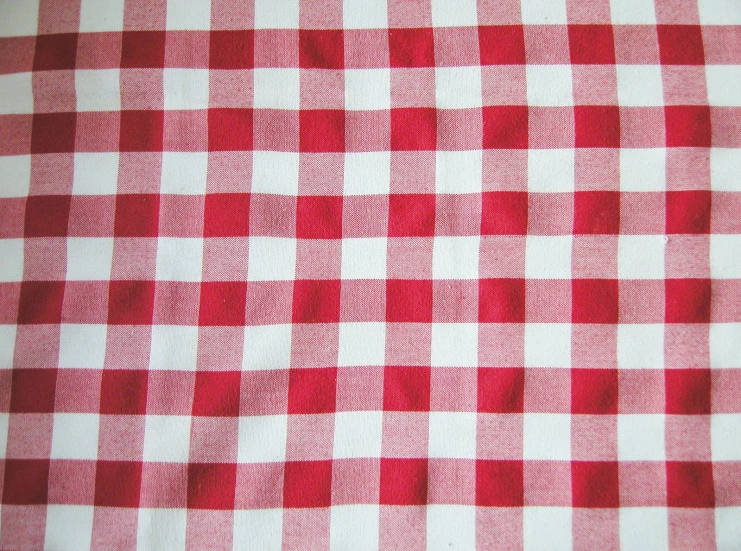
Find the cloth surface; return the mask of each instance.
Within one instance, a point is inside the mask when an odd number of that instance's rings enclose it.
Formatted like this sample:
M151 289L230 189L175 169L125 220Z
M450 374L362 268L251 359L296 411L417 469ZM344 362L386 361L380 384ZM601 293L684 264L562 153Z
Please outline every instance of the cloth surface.
M741 5L738 0L415 0L213 0L0 0L0 549L298 549L732 551L741 549Z

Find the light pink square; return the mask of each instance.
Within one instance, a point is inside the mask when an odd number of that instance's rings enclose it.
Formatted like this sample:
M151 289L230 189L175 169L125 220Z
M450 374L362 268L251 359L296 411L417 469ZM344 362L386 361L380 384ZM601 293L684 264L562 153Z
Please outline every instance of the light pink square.
M430 411L436 411L477 412L477 370L468 368L459 368L437 367L431 370L430 399Z
M132 549L136 547L138 519L138 510L133 508L95 507L93 515L93 524L91 548L116 549Z
M571 280L565 280L527 279L526 284L526 290L525 299L526 321L530 323L567 323L571 321L572 304L571 289Z
M428 504L476 505L476 460L466 459L436 458L428 460Z
M319 549L329 549L330 533L330 508L301 508L299 509L283 509L283 528L282 547L283 551L304 551L308 540Z
M573 324L572 329L572 366L576 368L601 368L606 369L617 368L617 326L613 324Z
M666 403L664 369L643 369L639 370L623 369L618 372L618 382L619 386L618 399L618 410L620 414L661 414L665 412Z
M334 439L334 416L326 414L304 414L298 415L294 414L288 417L288 426L286 446L286 461L304 461L332 459L332 455Z
M710 235L671 235L666 243L665 248L665 277L670 278L711 278L709 263L710 253Z
M576 461L617 461L617 418L613 415L573 415L571 419L571 450L572 458Z
M111 280L154 280L156 272L157 238L125 237L118 237L114 239L111 275Z
M144 462L142 466L142 480L140 494L140 507L147 508L185 508L187 504L187 464L158 462Z
M243 371L241 375L240 388L241 386L240 415L244 416L255 415L277 415L287 413L288 395L288 384L289 374L287 370L267 370L263 371Z
M709 368L709 336L707 324L667 324L664 331L665 337L664 343L665 365L674 368Z
M385 356L386 365L403 366L419 366L430 365L431 359L431 325L424 323L386 323L386 347Z
M197 364L199 370L213 371L241 370L243 354L244 332L242 327L200 327L198 339Z
M144 416L136 415L101 415L99 421L98 454L98 458L102 460L121 461L141 461L143 454L145 420Z
M573 541L574 549L620 549L619 539L620 529L620 515L618 509L604 509L574 508L572 513Z
M524 506L547 506L572 507L571 470L571 462L559 461L524 461Z
M29 281L33 280L40 281L52 281L65 279L67 266L66 239L62 237L43 237L45 238L27 239L23 242L24 251L23 264L23 281Z
M433 322L449 323L474 322L478 321L478 280L436 280L432 282L433 288Z
M232 539L234 524L234 513L230 511L200 510L189 509L187 513L186 530L186 549L207 549L215 551L221 550L226 551L232 549Z
M159 194L161 185L162 152L119 152L119 159L117 193L142 193Z
M570 370L558 368L525 368L524 413L571 413L571 379Z
M339 346L339 329L337 324L331 323L316 323L314 324L293 324L292 329L291 362L291 366L304 368L313 367L324 367L336 365Z
M344 367L337 372L336 393L336 411L383 411L384 367Z
M527 105L527 92L526 71L524 65L493 65L493 66L481 66L482 98L484 105Z
M248 257L248 239L236 237L225 237L223 238L205 238L203 244L203 281L245 281L247 277Z
M477 425L476 429L477 441L476 457L480 459L497 460L521 460L523 456L523 416L519 414L492 414L478 413L477 418Z
M345 93L344 70L330 69L311 69L305 68L300 70L300 109L345 109Z
M332 463L332 505L375 504L379 503L380 489L380 458L353 458L351 459L334 459Z
M572 276L576 279L585 278L616 279L618 274L617 260L618 244L618 236L606 235L575 235L572 240Z
M428 280L432 279L432 269L433 237L406 237L402 239L388 239L387 256L387 279L411 279Z
M296 279L310 279L315 280L326 279L335 280L341 278L342 242L338 239L298 239L297 243L296 264Z
M429 414L425 412L408 412L384 411L383 416L382 445L382 457L397 458L418 458L427 456L429 432Z
M225 152L209 152L208 161L207 184L206 193L242 193L250 191L250 187L252 179L252 154L248 151L233 151ZM255 130L256 136L259 131Z
M522 236L481 236L479 252L479 274L481 278L518 278L523 279L525 275L525 258L526 238Z
M7 444L4 456L10 459L46 459L50 456L53 430L53 415L46 413L11 414L8 421Z
M283 491L283 475L284 465L280 463L250 463L250 464L237 464L237 470L235 496L235 509L259 509L278 508L282 507Z
M504 324L482 323L479 327L479 353L478 362L480 366L515 367L520 367L524 365L524 324L502 323Z
M191 420L189 461L193 463L235 463L237 459L239 421L238 417L211 417L193 416Z
M665 419L666 447L666 460L671 461L702 461L711 462L711 421L709 416L701 415L667 415Z
M435 68L420 67L422 68L391 68L391 108L416 107L435 107L436 103L435 86Z

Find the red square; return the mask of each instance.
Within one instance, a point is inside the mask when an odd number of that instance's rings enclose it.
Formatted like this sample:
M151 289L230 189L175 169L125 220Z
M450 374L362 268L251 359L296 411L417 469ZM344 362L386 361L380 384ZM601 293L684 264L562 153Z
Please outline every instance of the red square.
M390 194L389 199L389 226L388 233L389 237L433 237L435 231L436 199L434 194Z
M196 373L192 413L195 416L226 417L234 417L239 415L241 373L237 371L223 371L219 372L205 371L200 371Z
M296 225L296 237L308 239L337 239L342 237L342 228L343 196L299 196L297 200Z
M151 325L153 316L154 298L155 285L153 281L111 281L109 285L108 323L119 325Z
M289 373L288 392L288 414L309 414L332 413L336 411L336 390L337 368L307 368L305 369L291 369Z
M25 237L62 237L67 236L68 224L71 202L71 195L44 195L42 196L29 196L26 201L24 232Z
M12 369L11 376L10 405L9 413L53 413L55 406L55 395L57 375L57 369L42 369L38 368L26 369Z
M338 323L340 312L340 297L341 285L339 280L296 280L294 284L292 316L293 323Z
M709 106L695 105L674 105L664 107L666 126L666 143L668 147L711 147L711 115Z
M76 113L45 113L41 114L34 114L32 120L31 153L71 153L75 151L76 117Z
M218 30L210 32L209 57L209 67L212 69L252 69L254 66L254 30Z
M247 282L205 282L201 284L201 290L199 316L199 326L241 326L245 324L246 301L246 294Z
M575 128L575 147L580 148L584 147L588 148L597 147L618 148L620 144L620 111L618 106L597 105L583 106L574 106Z
M344 69L344 44L343 31L335 29L309 30L302 28L299 32L299 64L300 68L323 69Z
M426 505L428 489L428 461L424 458L405 459L389 458L382 457L380 467L380 505Z
M163 152L164 120L164 111L150 110L121 110L119 150L123 152Z
M22 281L20 288L20 296L18 310L18 324L60 324L61 320L65 285L65 281Z
M614 41L612 25L602 25L592 24L590 25L568 25L570 57L572 64L588 64L592 65L603 64L616 64Z
M665 372L665 379L666 413L682 415L707 415L711 413L711 373L709 369L669 369Z
M494 507L522 507L524 503L524 473L522 461L502 460L476 460L476 505Z
M431 371L430 367L422 366L386 366L384 370L384 379L383 410L388 411L423 411L428 412L430 408L430 393Z
M516 65L525 64L526 60L525 55L524 30L522 25L503 25L501 26L479 26L479 33L480 59L482 65Z
M100 403L100 413L116 415L142 415L147 414L148 371L144 370L127 370L109 369L103 371L101 386Z
M502 191L484 192L482 196L481 235L526 235L528 224L528 192Z
M605 461L572 461L571 465L573 506L584 508L614 508L619 506L619 491L618 468L617 462Z
M525 323L525 279L510 279L502 278L500 279L483 279L479 281L479 323Z
M572 323L600 324L613 324L618 322L618 280L606 279L573 279L572 284Z
M386 317L388 322L409 322L432 323L432 282L428 280L388 280L386 286Z
M708 190L687 190L685 191L666 191L666 234L710 234L712 192Z
M36 45L33 66L33 71L58 70L75 69L76 63L78 36L76 33L64 33L62 34L50 34L46 35L40 34L36 36Z
M614 191L580 191L574 193L574 234L605 234L618 235L620 227L620 192Z
M94 506L138 508L140 503L142 472L142 463L131 461L107 461L99 460L96 465Z
M393 28L388 31L389 41L390 64L391 68L398 67L435 67L434 41L433 28L410 28L406 29L398 28Z
M618 372L614 369L573 369L571 373L571 414L611 414L616 415L618 411Z
M242 151L251 150L253 146L253 111L249 109L229 108L208 109L208 151Z
M509 368L487 367L478 369L478 412L485 413L522 413L524 405L524 389L525 371L521 368Z
M435 150L437 141L437 114L435 108L397 108L391 110L391 147L392 151L415 150Z
M667 506L672 507L709 508L715 507L715 499L712 462L690 462L668 461L666 465L667 487Z
M321 461L289 461L285 463L283 494L283 507L288 508L302 508L327 507L331 506L332 486L332 461L323 460Z
M164 68L165 60L165 51L166 33L163 31L124 31L122 35L121 64L121 68Z
M309 110L303 109L299 111L300 152L345 152L345 112L341 110Z
M204 237L240 237L249 235L250 194L244 193L220 193L218 194L207 194L205 198L204 223Z
M230 510L234 509L237 468L235 464L216 464L188 463L187 504L189 509Z
M4 478L2 503L10 505L42 505L47 504L49 468L50 460L18 459L4 459Z
M703 65L705 61L701 27L697 25L657 25L660 61L663 65Z
M666 279L665 284L665 323L710 323L711 286L711 279Z
M114 236L119 237L158 237L160 198L158 194L118 194L116 198Z
M526 149L528 145L528 106L490 106L482 108L483 118L483 149Z

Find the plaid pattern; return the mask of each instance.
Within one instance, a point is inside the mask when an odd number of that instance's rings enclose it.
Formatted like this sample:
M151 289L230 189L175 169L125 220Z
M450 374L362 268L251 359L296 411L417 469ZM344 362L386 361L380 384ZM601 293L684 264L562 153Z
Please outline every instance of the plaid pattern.
M0 0L0 548L5 549L413 549L729 551L741 548L741 7L737 0L459 0L251 0Z

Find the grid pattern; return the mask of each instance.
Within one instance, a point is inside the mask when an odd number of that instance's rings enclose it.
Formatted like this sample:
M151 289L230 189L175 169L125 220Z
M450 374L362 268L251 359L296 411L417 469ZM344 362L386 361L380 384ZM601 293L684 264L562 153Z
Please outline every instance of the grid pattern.
M741 548L741 7L737 0L415 0L212 0L0 0L0 549L410 549L732 551Z

